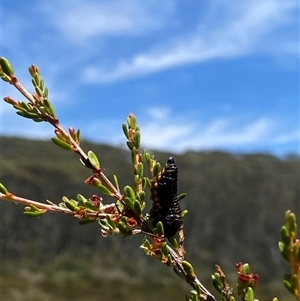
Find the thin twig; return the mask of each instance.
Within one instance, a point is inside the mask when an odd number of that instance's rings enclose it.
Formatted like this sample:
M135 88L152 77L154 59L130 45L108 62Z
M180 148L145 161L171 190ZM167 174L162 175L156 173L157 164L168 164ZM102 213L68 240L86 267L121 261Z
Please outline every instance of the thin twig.
M200 287L201 292L203 293L202 297L203 297L208 301L216 301L215 297L207 290L199 280L196 275L192 278L187 275L182 265L182 262L183 258L178 254L169 246L167 245L168 250L173 260L175 261L176 267L179 272L180 273L175 272L179 275L186 280L187 283L191 285L196 291L198 286L199 287Z
M28 206L33 205L38 208L40 209L44 209L48 211L62 212L63 213L72 215L75 213L74 212L67 208L64 208L54 204L46 204L35 201L21 197L14 195L11 193L6 194L0 193L0 199L11 202L18 203Z
M67 208L61 207L48 200L46 200L48 204L43 203L14 195L12 193L8 193L6 194L0 193L0 199L11 202L22 204L26 206L30 206L32 205L38 208L38 209L42 209L46 210L50 212L56 212L68 214L78 218L80 218L76 211L73 211ZM88 217L95 218L106 218L106 216L111 214L106 213L96 212L87 212L86 210L86 214ZM104 205L101 209L105 212L106 207L107 208L111 208L112 204Z

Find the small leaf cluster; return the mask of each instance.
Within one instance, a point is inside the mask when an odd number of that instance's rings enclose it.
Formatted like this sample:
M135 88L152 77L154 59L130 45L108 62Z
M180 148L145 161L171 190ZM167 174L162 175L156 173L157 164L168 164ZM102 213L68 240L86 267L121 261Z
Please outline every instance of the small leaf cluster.
M3 58L0 61L0 75L2 79L14 85L29 102L17 101L8 96L4 99L17 110L18 115L36 121L48 122L53 126L56 137L52 138L53 143L65 150L72 151L78 154L83 165L93 172L84 182L94 187L106 196L114 198L114 202L107 204L98 194L87 197L80 194L74 199L64 196L58 206L48 200L46 204L24 199L12 194L1 184L1 188L3 192L2 199L26 204L24 215L38 217L50 211L55 211L70 214L79 219L82 225L96 221L100 224L103 237L119 234L126 236L141 233L146 234L141 247L147 254L155 257L168 266L173 266L175 272L182 277L194 288L200 290L191 264L183 260L185 252L183 244L184 240L183 224L179 231L179 241L174 237L168 237L168 243L164 234L164 227L162 222L152 223L151 214L145 213L146 201L146 190L151 187L151 179L159 175L161 171L161 165L151 154L144 150L140 152L141 138L140 128L134 115L130 113L126 122L121 126L127 140L126 143L131 153L131 158L133 169L133 183L120 189L117 176L113 175L113 182L103 173L99 159L91 150L85 153L80 146L80 131L69 128L68 132L62 128L51 103L48 98L48 91L37 67L33 65L29 67L29 71L35 91L32 95L23 87L14 74L13 68L7 59ZM149 169L150 178L144 175L145 165ZM187 195L183 193L178 196L179 201ZM209 292L204 288L204 297ZM186 210L181 213L182 218L187 212Z
M32 78L32 83L35 89L35 93L31 94L28 102L20 101L16 101L10 97L5 97L4 100L11 105L16 109L16 113L22 117L30 119L36 122L48 121L49 122L54 122L56 118L55 111L48 97L48 88L45 86L43 78L40 75L39 69L36 66L32 65L29 68L29 72ZM19 88L20 91L23 95L28 96L26 91L21 87L17 79L14 75L14 71L13 68L7 59L2 57L0 60L0 75L2 79L9 82Z
M31 94L23 87L14 74L14 70L9 61L5 58L0 58L0 75L3 80L8 82L15 86L29 102L17 101L9 97L5 97L5 101L10 104L16 109L16 113L22 117L41 122L41 121L48 122L54 127L54 132L56 136L51 139L55 144L63 149L76 152L78 154L83 165L92 170L93 173L85 182L99 190L105 195L115 198L115 202L105 205L102 203L103 199L98 196L93 196L88 198L78 194L76 199L71 199L63 197L59 207L70 211L74 217L81 219L81 224L83 224L97 220L100 224L102 228L102 234L105 236L112 234L121 234L127 236L131 234L142 233L153 235L150 237L160 236L164 235L163 224L152 225L149 219L149 215L143 212L146 206L146 189L151 186L151 181L148 177L144 176L144 167L145 162L149 168L151 176L154 177L161 171L161 164L151 155L147 151L140 152L141 136L140 130L135 117L132 113L127 117L127 122L122 125L123 131L127 140L126 144L131 152L131 156L134 176L133 179L133 185L126 185L121 192L119 186L117 176L114 175L113 183L108 179L102 171L99 159L90 149L86 155L80 146L80 131L69 128L68 133L62 128L56 115L53 107L48 97L48 90L40 73L39 68L33 65L29 66L29 72L32 78L32 83L36 92ZM25 215L38 217L49 211L34 204L30 204L25 209ZM95 199L97 199L98 205L94 205ZM6 192L6 198L10 193ZM164 257L161 261L165 262Z
M279 249L284 259L289 263L291 270L291 274L285 274L284 281L284 285L288 291L292 294L300 301L300 241L297 237L297 223L295 214L289 210L285 214L285 222L281 229L281 241L278 243Z
M223 300L229 301L233 301L238 300L234 297L235 293L243 300L248 301L253 301L258 299L254 299L254 290L256 286L259 276L256 274L251 273L249 264L244 262L244 264L240 262L236 264L237 279L237 283L236 290L234 289L227 283L225 275L219 266L216 266L217 271L212 275L213 283L217 291L223 296Z
M33 64L28 69L35 92L34 93L30 93L23 87L14 74L14 70L9 61L5 57L0 57L0 77L5 81L15 86L19 91L28 101L19 101L12 98L10 96L4 97L4 101L12 105L16 109L16 113L22 117L33 120L35 122L48 122L54 126L56 137L51 138L53 142L60 147L67 150L76 150L76 144L79 145L80 137L80 130L76 131L70 127L68 135L61 127L57 118L54 107L49 99L48 93L48 89L45 85L44 79L41 77L39 68Z

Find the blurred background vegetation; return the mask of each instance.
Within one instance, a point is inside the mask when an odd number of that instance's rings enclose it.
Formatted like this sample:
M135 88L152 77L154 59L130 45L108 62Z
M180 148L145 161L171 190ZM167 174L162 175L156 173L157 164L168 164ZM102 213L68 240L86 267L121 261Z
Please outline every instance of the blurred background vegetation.
M253 272L260 274L256 295L261 300L268 300L276 296L282 301L294 300L282 286L283 274L289 271L288 266L279 253L277 245L280 238L280 229L283 224L285 210L290 209L296 213L299 222L299 183L300 158L294 155L279 158L266 154L251 154L235 155L223 152L189 152L178 155L167 153L153 152L163 165L169 156L175 156L179 170L179 192L187 192L187 196L182 202L182 208L190 210L185 219L185 228L187 259L193 264L200 279L214 294L218 296L211 284L210 276L214 271L214 264L220 264L232 285L236 281L235 264L240 261L249 263ZM0 201L1 282L0 300L8 301L127 300L184 300L184 295L191 289L173 271L152 258L148 258L139 247L143 236L139 235L130 238L114 237L102 238L98 223L80 226L75 218L54 213L48 214L38 219L29 218L23 215L23 206ZM79 161L75 154L60 149L51 142L33 141L17 138L1 137L1 148L0 181L14 194L40 201L49 200L59 203L63 195L74 198L78 192L88 197L99 192L83 183L89 172ZM111 179L114 174L118 175L120 187L133 182L130 154L126 149L83 142L83 150L92 150L96 153L107 176ZM106 197L103 202L111 203L113 199Z

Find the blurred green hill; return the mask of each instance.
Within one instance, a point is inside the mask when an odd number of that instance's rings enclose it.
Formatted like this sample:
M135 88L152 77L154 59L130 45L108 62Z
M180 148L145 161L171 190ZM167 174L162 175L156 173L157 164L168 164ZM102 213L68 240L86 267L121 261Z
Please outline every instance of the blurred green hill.
M285 211L291 208L297 215L300 224L300 200L299 175L300 159L296 156L288 156L283 159L266 154L251 154L235 155L223 152L189 152L179 155L155 152L155 156L163 165L169 156L175 156L179 170L179 192L187 192L187 196L182 202L182 207L190 211L185 219L185 227L187 259L192 262L204 283L210 282L209 275L213 273L215 264L219 264L229 276L234 277L235 264L240 261L249 263L253 271L261 276L258 291L267 299L277 296L292 301L281 285L283 274L289 270L277 249ZM2 300L23 301L82 300L83 294L86 300L109 300L118 298L122 300L184 300L184 295L189 289L174 273L151 258L147 258L139 246L143 237L139 235L129 238L115 237L101 238L100 228L96 223L80 227L77 219L59 214L48 214L38 219L33 219L23 216L23 206L0 201L0 227L2 291ZM78 192L88 197L99 192L83 183L90 173L79 161L75 154L60 149L51 142L27 140L18 138L1 137L1 148L0 181L11 191L17 195L40 201L50 200L56 203L60 202L62 196L75 197ZM129 152L121 148L82 142L84 151L92 150L96 153L107 176L112 179L113 174L118 175L121 187L127 184L132 184L133 179ZM106 197L103 202L112 202L111 198Z

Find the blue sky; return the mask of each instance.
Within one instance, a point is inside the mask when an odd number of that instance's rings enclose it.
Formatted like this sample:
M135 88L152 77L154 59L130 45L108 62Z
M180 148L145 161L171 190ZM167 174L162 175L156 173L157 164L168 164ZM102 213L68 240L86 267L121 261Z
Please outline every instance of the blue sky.
M298 0L241 0L162 1L158 0L72 1L25 1L2 1L1 55L10 59L14 66L16 77L32 91L27 69L32 62L39 67L49 89L49 98L54 104L62 125L81 129L83 138L98 142L120 145L124 143L121 125L132 111L137 117L141 128L143 145L148 148L182 153L187 150L222 150L234 152L266 152L281 156L291 153L299 154L299 7ZM1 134L45 139L52 136L52 128L46 124L38 124L19 118L8 104L1 102ZM11 86L3 83L1 87L1 96L11 95L21 99Z

